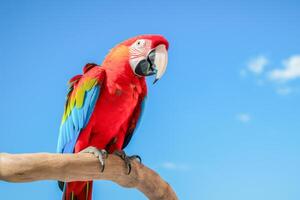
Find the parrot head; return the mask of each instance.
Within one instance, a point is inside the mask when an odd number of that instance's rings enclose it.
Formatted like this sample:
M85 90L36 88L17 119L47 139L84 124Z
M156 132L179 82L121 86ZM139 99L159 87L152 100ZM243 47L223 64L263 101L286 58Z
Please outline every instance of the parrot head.
M111 63L113 59L115 64L116 62L121 63L122 67L130 68L133 74L139 77L143 77L148 76L155 75L154 83L158 81L163 75L166 69L168 60L168 54L167 50L169 45L167 40L163 36L159 35L152 35L142 35L131 38L119 44L110 51L104 62L105 63Z

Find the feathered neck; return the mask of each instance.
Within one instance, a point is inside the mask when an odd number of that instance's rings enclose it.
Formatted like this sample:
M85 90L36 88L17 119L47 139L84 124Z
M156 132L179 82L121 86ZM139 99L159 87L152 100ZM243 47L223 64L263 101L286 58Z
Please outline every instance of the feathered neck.
M139 77L134 74L130 66L129 61L129 50L127 46L123 45L119 45L111 50L104 60L101 67L105 68L107 74L107 78L109 82L120 83L120 82L127 83L125 82L131 83L135 83L135 84L141 81L145 81L145 77Z

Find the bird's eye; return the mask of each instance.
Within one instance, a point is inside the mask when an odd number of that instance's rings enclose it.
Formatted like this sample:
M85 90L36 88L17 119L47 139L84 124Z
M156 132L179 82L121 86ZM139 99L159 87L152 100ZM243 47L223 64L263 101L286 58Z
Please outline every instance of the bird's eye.
M145 41L143 40L139 40L136 42L136 46L139 47L139 48L144 46L145 45Z

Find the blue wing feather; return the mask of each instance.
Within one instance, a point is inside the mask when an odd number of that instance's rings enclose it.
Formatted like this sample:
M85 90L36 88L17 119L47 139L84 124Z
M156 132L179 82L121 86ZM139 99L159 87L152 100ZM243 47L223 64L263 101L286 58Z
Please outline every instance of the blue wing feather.
M140 106L140 112L138 117L138 121L135 124L135 126L133 130L128 130L128 131L124 140L124 142L122 148L122 149L126 148L126 147L129 143L131 140L134 133L137 129L138 128L141 121L142 116L145 108L145 104L146 100L147 97L145 96L142 100L139 106Z
M136 131L140 124L141 120L141 119L143 115L145 108L147 96L145 96L141 103L141 110L140 114L139 119L137 122L135 129L135 131Z
M61 124L58 141L57 148L57 152L60 153L73 153L76 142L81 130L82 129L87 125L92 114L98 98L100 93L100 87L101 86L97 85L90 90L85 93L84 101L83 105L79 110L75 105L70 115L67 118L65 122Z

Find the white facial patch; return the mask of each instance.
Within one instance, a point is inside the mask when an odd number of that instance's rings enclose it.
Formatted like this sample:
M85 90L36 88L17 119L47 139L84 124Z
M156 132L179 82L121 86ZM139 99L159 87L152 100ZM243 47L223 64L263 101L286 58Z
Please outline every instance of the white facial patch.
M147 58L149 51L150 53L151 47L151 40L141 39L139 40L138 40L129 47L130 56L130 60L129 60L132 70L135 71L135 68L140 61Z

